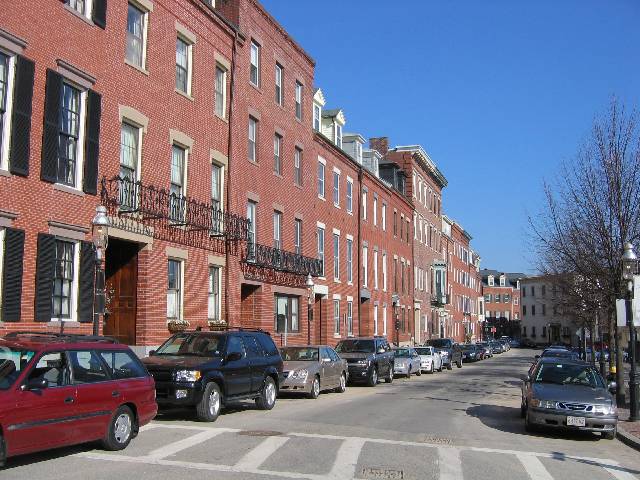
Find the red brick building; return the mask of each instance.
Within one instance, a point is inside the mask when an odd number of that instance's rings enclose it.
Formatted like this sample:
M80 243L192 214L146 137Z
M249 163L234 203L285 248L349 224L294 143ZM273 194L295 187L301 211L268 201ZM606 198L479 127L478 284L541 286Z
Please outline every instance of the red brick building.
M526 277L521 273L509 273L484 268L481 272L485 310L486 326L489 330L495 326L497 337L504 335L518 337L520 332L521 310L521 289L520 280Z

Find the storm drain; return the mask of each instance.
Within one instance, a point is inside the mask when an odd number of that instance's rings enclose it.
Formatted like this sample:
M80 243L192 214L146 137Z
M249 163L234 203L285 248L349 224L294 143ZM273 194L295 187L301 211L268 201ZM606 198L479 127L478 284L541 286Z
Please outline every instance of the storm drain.
M402 470L387 469L383 468L375 467L366 467L362 469L362 476L369 480L400 480L404 479L404 474Z
M244 431L238 432L238 435L258 437L262 437L279 436L283 435L282 432L275 431L261 430L253 430L251 431Z

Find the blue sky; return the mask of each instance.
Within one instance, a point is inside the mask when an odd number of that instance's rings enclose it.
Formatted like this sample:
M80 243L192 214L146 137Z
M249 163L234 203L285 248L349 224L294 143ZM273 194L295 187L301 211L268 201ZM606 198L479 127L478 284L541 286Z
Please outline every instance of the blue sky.
M539 211L542 200L542 180L556 175L560 161L572 158L589 133L594 117L605 112L612 94L629 106L640 106L640 3L636 0L401 0L326 0L320 3L301 0L262 0L265 7L316 61L316 86L323 88L329 108L342 107L347 117L347 131L356 131L366 136L388 136L392 145L421 144L450 181L443 194L444 211L467 229L474 238L472 244L482 257L484 267L507 271L532 271L533 254L527 247L528 228L527 213Z

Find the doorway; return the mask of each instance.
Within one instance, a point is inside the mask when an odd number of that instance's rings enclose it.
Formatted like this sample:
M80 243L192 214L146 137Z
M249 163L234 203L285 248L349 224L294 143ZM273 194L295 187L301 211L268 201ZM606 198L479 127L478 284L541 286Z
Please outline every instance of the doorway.
M104 334L115 338L122 343L129 345L136 345L137 284L139 244L122 240L110 238L106 254L106 263L105 270L106 278L107 308L108 312L105 316Z

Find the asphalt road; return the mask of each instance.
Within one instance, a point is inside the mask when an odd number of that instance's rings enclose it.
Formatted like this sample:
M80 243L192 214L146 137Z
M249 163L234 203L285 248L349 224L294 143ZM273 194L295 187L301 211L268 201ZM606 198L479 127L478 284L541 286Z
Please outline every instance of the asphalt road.
M213 424L197 423L187 411L160 416L135 439L125 451L113 453L89 446L58 450L10 460L0 479L167 479L265 480L270 479L338 479L495 480L508 479L563 480L640 479L640 454L619 442L601 439L596 435L571 435L556 433L526 434L519 416L520 380L529 366L535 352L531 350L513 350L499 356L447 372L396 380L390 385L383 383L374 388L349 387L346 393L326 393L315 401L291 397L278 399L276 407L270 412L258 411L251 402L229 409Z

